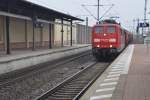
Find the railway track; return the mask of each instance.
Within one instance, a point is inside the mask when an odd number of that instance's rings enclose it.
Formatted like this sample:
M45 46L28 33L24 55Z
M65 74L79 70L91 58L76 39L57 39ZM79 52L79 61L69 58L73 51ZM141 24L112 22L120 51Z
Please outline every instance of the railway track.
M78 54L77 56L71 57L67 59L64 59L50 63L39 65L36 66L32 69L27 69L20 71L18 72L20 73L13 73L0 78L1 79L0 84L0 100L33 100L38 96L48 90L51 89L61 82L63 81L72 75L76 73L84 68L86 68L90 63L95 61L95 60L91 54L91 52L85 52L87 53Z
M66 58L66 60L64 60L65 58L51 62L44 63L42 64L36 65L30 68L31 67L23 69L22 69L18 71L14 72L8 73L5 74L0 76L0 86L2 86L6 84L8 84L12 82L16 81L20 79L22 79L28 76L44 71L50 69L52 69L59 66L66 64L70 62L72 62L76 60L89 54L90 54L90 51L87 52L79 55L78 54L74 57ZM48 68L50 64L51 66L52 64L51 68ZM42 66L44 67L41 67Z
M88 67L87 67L81 71L67 79L60 84L55 87L52 89L46 92L40 96L35 99L36 100L78 100L82 95L88 88L104 71L107 68L108 64L108 63L103 64L94 62L90 64L89 63Z

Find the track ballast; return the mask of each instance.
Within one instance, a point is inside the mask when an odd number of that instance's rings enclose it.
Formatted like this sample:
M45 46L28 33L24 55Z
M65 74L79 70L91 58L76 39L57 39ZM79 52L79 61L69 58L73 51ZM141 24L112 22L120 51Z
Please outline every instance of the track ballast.
M102 74L107 67L108 65L108 63L98 63L94 62L90 64L89 65L89 66L76 74L77 75L74 75L69 78L54 88L46 92L40 96L35 99L38 100L75 100L79 99L89 86Z

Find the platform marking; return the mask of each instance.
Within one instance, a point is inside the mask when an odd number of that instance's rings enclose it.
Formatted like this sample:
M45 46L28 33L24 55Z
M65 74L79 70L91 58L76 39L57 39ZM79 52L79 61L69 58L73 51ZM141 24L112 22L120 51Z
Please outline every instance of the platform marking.
M109 81L115 81L119 80L119 77L115 77L117 78L109 78L104 80L104 82Z
M119 63L118 61L117 64L123 64L127 61L125 61L121 59Z
M114 63L116 64L112 66L120 66L124 64L124 63L120 61L116 63Z
M124 68L125 67L120 66L122 67L112 67L112 69Z
M100 84L100 89L97 89L96 92L98 93L102 93L105 95L102 95L102 94L98 96L94 96L90 97L90 100L98 100L111 99L113 93L114 89L115 91L116 86L118 83L119 78L121 74L127 74L128 72L131 61L132 56L134 48L134 45L130 45L132 46L129 46L125 53L122 55L121 56L119 60L118 60L116 64L112 65L111 66L110 72L109 70L107 77L102 81L104 82ZM112 94L104 94L106 91L106 93L109 92L111 92Z
M133 53L134 49L134 45L131 45L128 50L128 54L127 52L124 56L124 60L123 58L122 60L126 61L124 67L125 67L123 73L124 74L128 74L128 72L130 65Z
M123 71L123 68L118 68L120 69L111 69L111 71Z
M120 76L120 74L117 74L113 75L108 75L107 78L118 77Z
M125 68L121 67L115 67L111 69L113 70L122 69L123 70Z
M119 66L124 65L125 62L121 61L118 63L115 64Z
M116 64L113 66L119 67L125 65L123 64Z
M112 69L124 69L124 67L112 67Z
M120 65L118 66L112 66L113 69L113 67L116 68L124 68L124 65Z
M115 71L110 71L109 74L121 73L123 72L121 70L117 70Z
M115 87L111 87L113 88L109 88L99 89L95 91L97 92L102 92L111 91L115 90Z
M123 72L121 71L112 71L108 73L110 74L108 75L115 74L121 74Z
M116 64L111 67L119 67L117 68L124 66L122 65L116 65Z
M121 59L115 64L118 65L124 65L125 61ZM123 57L125 55L120 56Z
M107 98L111 98L112 96L112 94L107 94L107 95L95 96L91 97L90 100L99 100L102 99L100 100Z
M113 85L117 85L118 82L112 82L108 83L103 83L99 85L101 86L108 86Z

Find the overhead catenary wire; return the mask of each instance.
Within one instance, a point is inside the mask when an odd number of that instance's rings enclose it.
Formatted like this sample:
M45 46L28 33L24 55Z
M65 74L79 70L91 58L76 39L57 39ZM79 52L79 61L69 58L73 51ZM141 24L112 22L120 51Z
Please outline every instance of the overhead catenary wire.
M109 8L99 19L99 20L103 18L114 6L114 4L112 4L110 8L109 6Z
M86 5L82 5L82 6L93 18L97 20L97 18L91 13L92 12L88 10L85 6Z
M103 5L101 5L100 2L100 0L98 0L98 4L96 5L82 5L82 6L93 18L99 22L100 20L101 19L113 8L114 4L109 5L111 4ZM98 7L97 12L97 17L93 16L95 15L91 13L91 11L85 6L97 6ZM104 7L105 6L112 6L110 7L109 8L100 18L99 12L99 8L100 6Z

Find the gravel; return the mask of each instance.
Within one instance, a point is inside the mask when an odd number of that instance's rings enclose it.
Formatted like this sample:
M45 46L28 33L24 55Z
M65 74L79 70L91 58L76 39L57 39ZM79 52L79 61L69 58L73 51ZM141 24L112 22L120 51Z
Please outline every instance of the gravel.
M20 78L14 81L7 84L1 85L0 88L0 100L32 100L41 94L50 89L51 89L61 82L74 74L82 69L83 67L88 65L89 63L94 61L94 59L92 55L88 55L67 63L60 66L56 66L55 68L52 68L53 65L50 65L47 67L40 66L47 69L45 69L35 73L31 73L22 78Z

